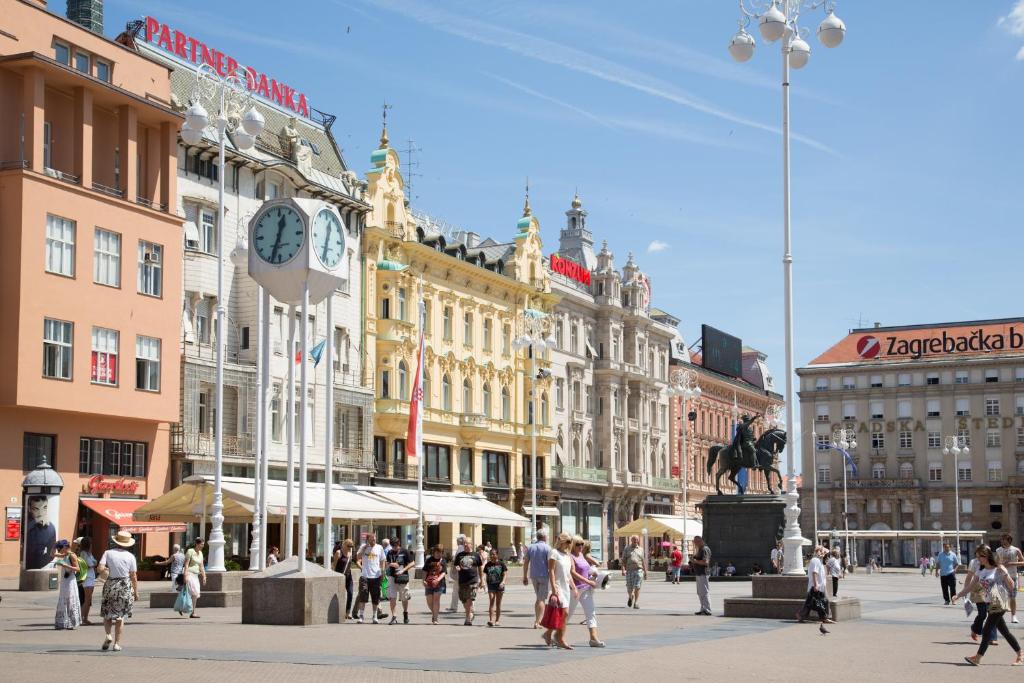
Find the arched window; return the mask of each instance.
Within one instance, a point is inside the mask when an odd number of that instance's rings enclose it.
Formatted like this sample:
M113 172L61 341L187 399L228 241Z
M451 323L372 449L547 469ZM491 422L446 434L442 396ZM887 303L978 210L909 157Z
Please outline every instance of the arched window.
M464 413L472 413L472 384L468 378L463 381L462 409Z
M431 404L431 381L429 372L424 372L422 385L423 393L423 405L425 408L429 408Z
M402 400L408 400L408 391L409 387L408 380L409 378L408 367L404 360L399 362L398 371L398 386L399 394L398 398Z
M502 405L501 409L502 413L502 420L507 422L510 421L510 412L511 404L509 391L507 387L502 387L501 398Z
M446 373L442 379L442 409L446 411L451 411L452 409L451 385L450 378Z
M884 479L886 475L886 466L882 463L875 463L872 467L872 479ZM848 466L848 474L851 474L852 472Z
M540 408L541 414L541 424L547 427L549 423L548 408L548 394L544 392L541 397L541 404Z
M491 417L491 392L489 383L485 382L482 388L483 414L487 417Z
M900 474L900 479L913 479L914 472L914 468L912 463L908 462L901 463L899 468Z

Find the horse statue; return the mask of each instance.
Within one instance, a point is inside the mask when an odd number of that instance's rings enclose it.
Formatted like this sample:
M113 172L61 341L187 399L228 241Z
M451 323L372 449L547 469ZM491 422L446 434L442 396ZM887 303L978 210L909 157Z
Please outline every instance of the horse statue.
M753 444L753 459L743 457L741 428L730 446L716 445L709 449L707 472L711 474L716 461L719 463L715 484L718 495L723 495L720 486L720 478L728 471L728 480L738 487L741 487L735 477L744 466L762 471L765 475L769 494L774 495L771 474L774 473L778 480L780 494L783 489L782 475L774 464L786 445L788 436L784 430L776 428L767 429Z

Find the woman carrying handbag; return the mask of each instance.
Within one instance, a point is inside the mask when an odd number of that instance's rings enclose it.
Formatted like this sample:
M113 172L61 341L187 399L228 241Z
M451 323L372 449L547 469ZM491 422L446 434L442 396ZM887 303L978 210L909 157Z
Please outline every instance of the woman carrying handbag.
M1005 568L1001 566L998 557L989 546L982 546L975 551L981 566L974 579L981 583L981 593L984 600L988 605L988 613L982 628L982 641L975 656L963 658L968 663L977 667L987 650L991 640L992 633L997 629L1017 655L1011 666L1024 665L1024 656L1016 639L1005 623L1004 614L1009 608L1009 590L1015 590L1015 585Z
M571 597L578 599L578 592L574 583L570 581L572 562L569 552L572 542L570 534L561 533L550 553L548 563L551 590L541 623L546 630L542 637L549 648L553 645L563 649L574 649L565 640L565 632L567 617L567 608Z

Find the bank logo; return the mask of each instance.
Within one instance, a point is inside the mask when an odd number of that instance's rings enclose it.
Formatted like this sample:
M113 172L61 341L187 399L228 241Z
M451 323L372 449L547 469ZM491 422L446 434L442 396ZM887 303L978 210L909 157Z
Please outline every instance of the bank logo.
M880 343L876 337L869 335L859 338L857 344L857 351L860 356L865 359L873 359L879 355L881 348Z

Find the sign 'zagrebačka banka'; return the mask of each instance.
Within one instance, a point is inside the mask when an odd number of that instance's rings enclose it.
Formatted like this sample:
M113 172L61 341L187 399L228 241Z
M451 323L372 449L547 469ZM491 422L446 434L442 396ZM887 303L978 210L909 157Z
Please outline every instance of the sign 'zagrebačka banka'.
M197 66L207 64L223 77L237 73L240 65L235 59L186 34L174 29L147 15L145 19L145 33L146 41ZM309 105L305 94L297 92L289 86L265 75L246 65L244 69L248 89L257 95L308 118L310 113Z

